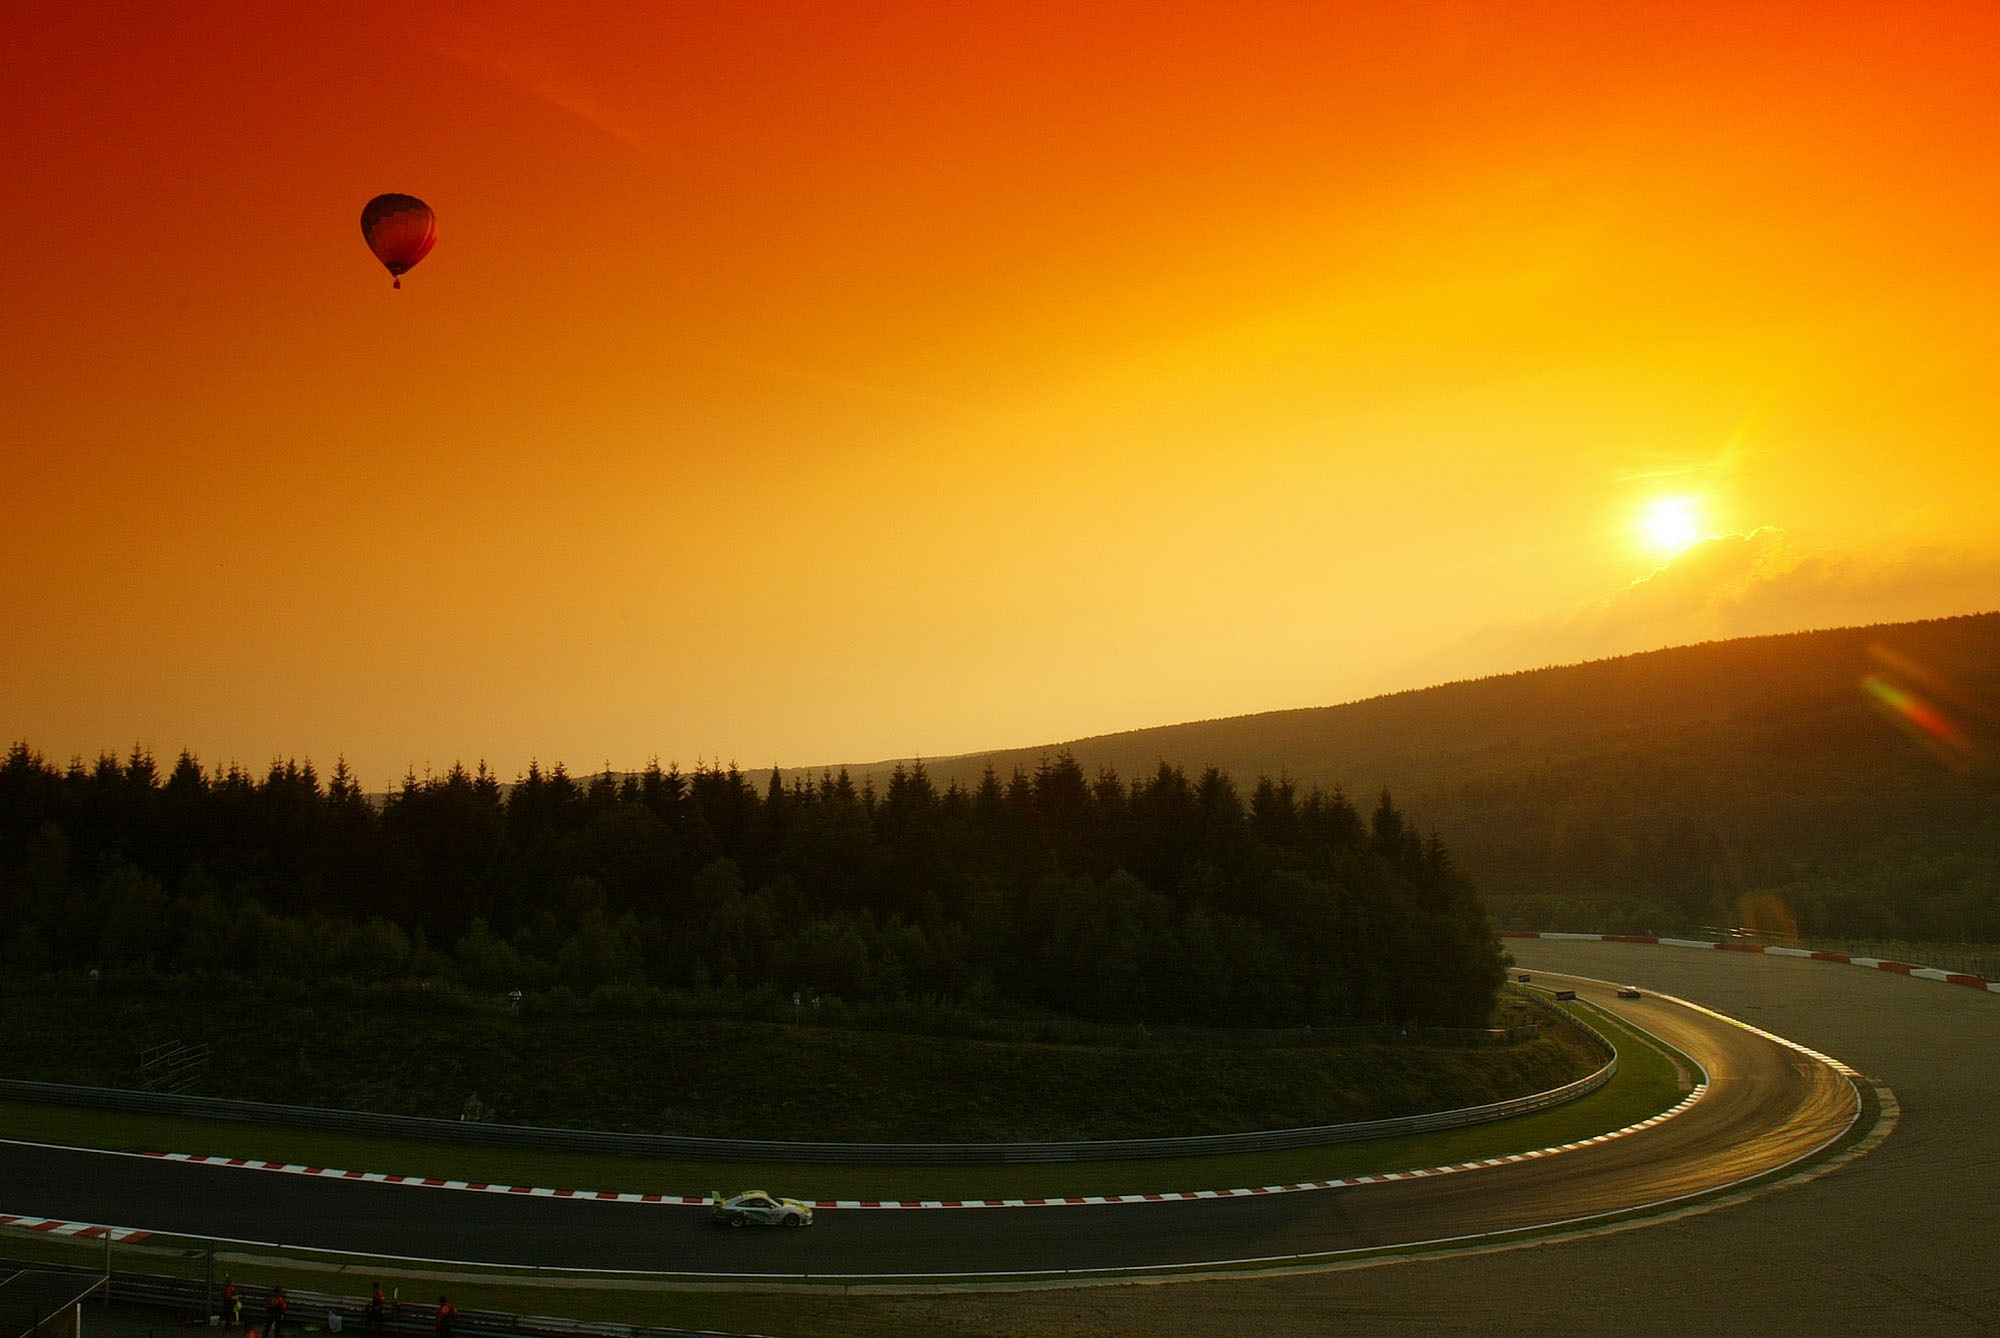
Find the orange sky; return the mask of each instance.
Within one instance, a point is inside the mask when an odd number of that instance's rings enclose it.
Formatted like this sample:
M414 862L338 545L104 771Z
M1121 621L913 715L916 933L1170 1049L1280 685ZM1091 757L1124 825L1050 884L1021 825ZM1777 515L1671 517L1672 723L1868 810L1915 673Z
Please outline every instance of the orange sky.
M59 758L140 744L217 763L345 755L371 789L427 765L734 760L749 768L963 751L1354 697L1435 681L1726 635L1973 611L1999 605L1997 18L1990 5L1166 5L1113 5L9 5L0 23L0 101L12 190L0 267L5 525L0 528L0 733ZM386 190L423 196L439 214L439 245L395 293L360 241L360 205ZM1641 515L1660 497L1687 497L1707 540L1677 556L1646 541Z

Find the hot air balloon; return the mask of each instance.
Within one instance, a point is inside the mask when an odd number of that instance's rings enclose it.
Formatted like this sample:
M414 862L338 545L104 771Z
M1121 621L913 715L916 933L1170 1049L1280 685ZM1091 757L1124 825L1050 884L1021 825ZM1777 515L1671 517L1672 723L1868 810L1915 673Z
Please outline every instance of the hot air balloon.
M365 240L376 257L395 278L394 287L400 289L400 276L421 261L436 241L436 221L432 209L421 200L409 195L391 193L376 196L365 205L360 219Z

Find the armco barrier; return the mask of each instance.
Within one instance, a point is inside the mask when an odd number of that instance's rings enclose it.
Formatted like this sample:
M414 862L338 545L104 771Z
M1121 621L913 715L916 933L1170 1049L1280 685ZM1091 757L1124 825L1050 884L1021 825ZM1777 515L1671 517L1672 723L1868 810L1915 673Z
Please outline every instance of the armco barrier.
M1510 1100L1461 1109L1371 1121L1219 1135L1072 1142L899 1144L745 1140L545 1128L447 1120L15 1080L0 1080L0 1099L162 1116L201 1118L490 1145L704 1161L749 1161L785 1164L915 1165L1040 1163L1190 1157L1302 1148L1468 1126L1545 1109L1582 1097L1608 1083L1618 1066L1610 1043L1579 1019L1563 1016L1586 1031L1606 1061L1598 1070L1568 1085Z
M2000 981L1991 981L1980 976L1899 961L1831 951L1789 947L1736 939L1722 941L1641 935L1546 931L1501 931L1497 937L1505 939L1531 939L1642 944L1800 958L1832 963L1853 965L2000 994Z

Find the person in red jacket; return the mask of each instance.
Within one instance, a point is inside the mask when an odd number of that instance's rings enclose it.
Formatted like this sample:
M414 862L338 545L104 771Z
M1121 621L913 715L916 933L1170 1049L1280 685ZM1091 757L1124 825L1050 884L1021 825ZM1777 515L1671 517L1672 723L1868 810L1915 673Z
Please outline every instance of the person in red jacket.
M387 1303L379 1282L373 1285L372 1293L365 1310L365 1316L367 1331L371 1338L379 1338L382 1332Z
M266 1338L280 1338L280 1331L286 1317L288 1305L282 1286L275 1286L267 1297L265 1305L265 1330Z
M458 1310L442 1294L439 1298L435 1321L435 1338L453 1338L453 1331Z
M221 1293L221 1320L224 1325L231 1328L240 1328L242 1323L241 1299L233 1279L227 1275Z

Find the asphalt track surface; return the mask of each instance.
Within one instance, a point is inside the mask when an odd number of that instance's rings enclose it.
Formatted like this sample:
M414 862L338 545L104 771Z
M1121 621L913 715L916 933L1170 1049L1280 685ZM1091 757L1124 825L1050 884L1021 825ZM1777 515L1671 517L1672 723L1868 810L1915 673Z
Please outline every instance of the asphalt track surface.
M717 1230L701 1208L488 1194L308 1177L68 1150L0 1145L1 1210L20 1215L79 1220L192 1237L288 1245L352 1254L566 1269L781 1279L1066 1276L1195 1267L1237 1261L1318 1261L1403 1246L1533 1230L1551 1223L1586 1221L1682 1200L1785 1165L1840 1136L1857 1110L1853 1087L1826 1066L1759 1036L1662 999L1617 1001L1608 987L1584 984L1578 992L1650 1030L1700 1062L1711 1080L1706 1098L1659 1126L1558 1155L1445 1175L1313 1191L1147 1204L928 1210L823 1210L810 1230ZM1534 944L1523 962L1565 945Z
M1900 1123L1879 1148L1819 1178L1698 1213L1651 1219L1634 1229L1300 1276L1074 1290L920 1297L894 1302L894 1317L906 1331L990 1338L1098 1338L1127 1334L1158 1338L1239 1333L1284 1338L1360 1333L1398 1338L1552 1338L1604 1334L1627 1338L1764 1338L1768 1335L1993 1335L2000 1324L2000 995L1845 965L1673 947L1541 940L1508 943L1525 970L1574 972L1678 994L1835 1056L1891 1087L1900 1103Z

